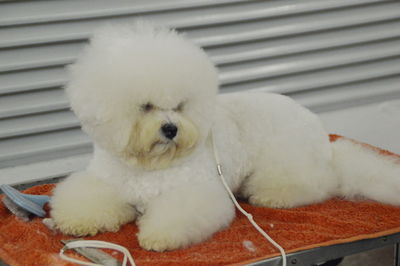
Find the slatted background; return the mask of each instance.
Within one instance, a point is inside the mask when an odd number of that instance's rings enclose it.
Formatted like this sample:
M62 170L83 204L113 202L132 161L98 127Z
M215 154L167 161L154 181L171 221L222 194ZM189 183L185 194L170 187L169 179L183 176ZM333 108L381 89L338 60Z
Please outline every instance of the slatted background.
M66 82L64 66L73 62L94 28L107 22L127 23L137 18L144 18L175 27L205 49L220 70L221 93L245 90L257 90L277 92L291 96L316 112L339 109L345 107L396 98L400 98L400 1L354 0L284 0L276 1L212 0L70 1L35 1L0 2L0 183L18 183L22 181L61 176L83 167L87 162L92 147L89 138L81 132L78 121L70 111L62 87Z

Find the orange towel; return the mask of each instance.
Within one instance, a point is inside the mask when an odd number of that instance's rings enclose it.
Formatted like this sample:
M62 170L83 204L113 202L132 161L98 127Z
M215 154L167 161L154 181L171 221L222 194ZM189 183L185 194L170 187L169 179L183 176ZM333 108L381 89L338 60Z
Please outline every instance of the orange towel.
M400 232L400 208L369 201L354 202L337 199L332 199L322 203L291 209L273 209L252 206L246 203L241 203L242 207L253 214L254 218L265 231L287 251L291 252L374 237ZM135 259L136 265L222 265L248 262L279 255L277 250L268 243L249 223L243 215L237 212L237 217L229 228L216 234L206 242L181 250L160 253L147 251L140 248L136 236L138 229L134 223L124 225L118 233L104 233L85 239L95 239L113 242L127 247ZM53 233L42 224L40 218L36 218L29 222L23 222L6 210L4 206L0 204L0 257L7 263L11 265L73 265L60 259L57 254L62 247L60 240L73 238L59 233ZM28 194L50 194L54 185L41 185L25 190ZM390 152L379 150L383 155L396 156ZM122 256L106 250L105 251L122 260ZM332 142L339 136L331 136Z

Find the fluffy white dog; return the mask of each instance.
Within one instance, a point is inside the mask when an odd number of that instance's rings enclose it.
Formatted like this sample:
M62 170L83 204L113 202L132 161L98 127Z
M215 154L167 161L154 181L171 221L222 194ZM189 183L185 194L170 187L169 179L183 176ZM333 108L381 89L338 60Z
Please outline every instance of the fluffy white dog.
M391 204L400 204L400 168L393 158L384 159L371 150L347 140L339 140L331 145L319 119L313 114L287 97L273 94L248 92L218 95L218 80L217 71L205 53L189 41L172 30L160 29L142 23L131 27L110 26L97 32L80 58L70 69L71 79L66 89L73 109L80 120L83 128L94 139L94 155L87 169L71 175L56 187L51 202L51 215L57 226L63 233L81 236L106 231L117 231L120 226L136 219L139 227L138 239L144 249L159 251L177 249L202 241L230 224L235 214L234 207L218 177L209 135L212 130L228 185L235 194L247 198L251 204L276 208L288 208L322 201L333 196L355 197L360 196Z

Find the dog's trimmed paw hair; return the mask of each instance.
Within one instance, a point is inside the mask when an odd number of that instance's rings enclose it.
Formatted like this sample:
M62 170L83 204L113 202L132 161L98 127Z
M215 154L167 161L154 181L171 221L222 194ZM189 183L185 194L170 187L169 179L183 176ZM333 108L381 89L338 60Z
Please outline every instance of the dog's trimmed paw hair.
M192 244L188 235L182 237L177 235L172 232L164 231L144 230L142 229L138 234L139 245L143 248L147 250L160 252L173 250L186 247Z
M159 251L172 250L185 247L202 242L209 238L212 234L229 226L234 217L235 212L233 204L224 190L213 181L211 184L205 183L197 183L183 185L179 188L165 193L156 198L148 205L145 213L138 221L139 230L138 237L140 246L148 250Z
M89 174L84 172L82 173L77 173L71 176L66 180L58 185L50 202L51 210L51 216L55 223L58 230L65 234L77 236L94 235L100 232L109 231L115 232L119 230L120 226L134 220L136 215L133 207L122 200L112 187L107 185L93 177Z

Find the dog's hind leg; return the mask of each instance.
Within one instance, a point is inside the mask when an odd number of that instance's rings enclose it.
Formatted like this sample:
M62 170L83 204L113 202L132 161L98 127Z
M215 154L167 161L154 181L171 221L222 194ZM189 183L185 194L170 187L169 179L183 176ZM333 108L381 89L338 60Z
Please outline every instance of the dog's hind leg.
M289 208L319 202L333 195L336 187L336 178L332 176L332 172L328 168L322 167L305 167L304 165L296 167L288 162L285 164L265 165L261 167L245 180L241 187L240 194L244 197L248 199L251 204L274 208Z
M133 220L136 214L132 206L125 202L121 198L118 193L114 188L104 183L87 172L80 172L72 175L61 183L57 185L50 202L51 210L51 217L54 221L57 229L64 233L77 236L92 235L104 231L117 231L121 225Z

